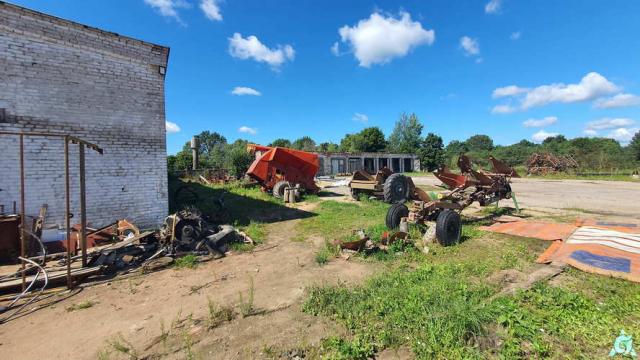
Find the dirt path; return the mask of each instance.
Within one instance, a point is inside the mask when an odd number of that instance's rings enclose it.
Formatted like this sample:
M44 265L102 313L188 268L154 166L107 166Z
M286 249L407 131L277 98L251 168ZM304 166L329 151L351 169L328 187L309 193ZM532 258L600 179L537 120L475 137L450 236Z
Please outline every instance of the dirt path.
M520 178L522 179L513 179L512 187L517 195L517 200L522 207L538 209L572 210L596 216L601 216L610 219L624 220L637 219L640 214L640 182L589 180L552 180ZM416 177L412 180L419 185L436 185L440 183L436 178L431 177Z
M252 277L254 286L254 307L265 314L234 320L209 332L197 323L183 330L193 342L193 351L206 357L231 359L257 357L272 345L287 348L318 342L322 337L340 332L336 325L302 313L300 307L305 288L313 284L341 281L358 281L373 273L373 266L356 262L334 261L322 267L314 263L315 245L310 242L292 242L298 219L269 224L267 240L255 252L233 254L223 259L202 264L195 269L168 269L134 278L91 287L70 298L31 314L0 326L0 352L5 359L95 359L101 349L107 348L107 341L119 334L136 348L140 355L151 340L161 335L161 321L167 329L178 318L206 318L208 298L220 305L238 306L240 291L246 301ZM70 305L91 302L92 307L71 311L66 310ZM185 358L184 349L174 353L169 350L169 358ZM164 349L157 345L145 353L164 353ZM301 209L313 212L314 204L307 204ZM201 290L193 290L204 285Z

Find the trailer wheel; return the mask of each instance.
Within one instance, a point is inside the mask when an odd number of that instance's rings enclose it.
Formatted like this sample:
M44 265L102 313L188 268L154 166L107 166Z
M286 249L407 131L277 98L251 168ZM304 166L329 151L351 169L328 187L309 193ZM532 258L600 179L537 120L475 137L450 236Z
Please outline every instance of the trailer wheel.
M402 203L406 202L409 197L409 185L407 179L407 177L402 174L391 174L384 183L383 187L384 193L384 201L393 204Z
M448 246L460 242L462 225L460 215L456 212L449 209L445 210L441 211L436 220L436 237L439 243L444 246Z
M395 229L399 227L402 218L408 216L409 212L408 207L401 203L399 204L393 204L388 210L386 217L385 223L388 229Z
M357 189L351 188L350 191L351 196L354 200L359 201L359 198L361 193L359 189Z
M273 189L273 193L274 197L279 198L283 198L284 196L284 192L286 187L290 187L290 183L287 181L279 181L274 185Z

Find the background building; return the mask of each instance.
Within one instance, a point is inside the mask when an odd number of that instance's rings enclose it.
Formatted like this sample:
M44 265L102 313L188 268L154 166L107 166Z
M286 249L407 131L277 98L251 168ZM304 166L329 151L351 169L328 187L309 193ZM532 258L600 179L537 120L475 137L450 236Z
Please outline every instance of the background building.
M351 173L358 170L363 169L371 174L375 174L380 168L387 167L394 172L404 172L419 171L420 167L420 162L416 154L371 153L319 153L320 168L318 176Z
M125 217L142 227L158 224L168 212L165 121L164 83L169 53L168 48L115 34L9 4L0 1L0 131L51 132L73 135L104 148L104 156L87 150L87 216L90 226L100 226ZM58 138L25 138L26 192L27 215L36 215L41 205L48 204L47 225L64 223L64 174L63 141ZM0 134L0 203L10 210L14 202L20 202L18 137ZM77 146L71 146L72 212L79 214L79 198L77 166Z

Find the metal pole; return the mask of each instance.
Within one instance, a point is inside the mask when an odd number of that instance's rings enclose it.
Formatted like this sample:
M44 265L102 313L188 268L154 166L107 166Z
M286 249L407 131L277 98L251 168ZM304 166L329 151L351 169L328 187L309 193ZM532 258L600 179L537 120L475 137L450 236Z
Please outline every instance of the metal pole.
M66 209L65 217L66 221L66 234L67 256L66 264L67 266L67 285L68 289L72 289L71 269L70 265L71 261L71 240L70 217L70 185L69 162L69 137L65 135L64 142L64 151L65 173L65 187Z
M192 171L196 171L198 167L198 139L195 135L191 140L192 158Z
M20 222L20 249L21 257L25 259L26 246L26 242L24 229L25 225L25 180L24 157L24 134L19 136L20 153L19 157L20 165L20 187L21 191L20 195L21 199ZM22 278L22 290L24 291L26 284L26 277L24 269L26 264L24 260L21 260ZM14 204L14 213L15 211L15 202Z
M80 201L81 221L80 238L82 253L82 266L85 267L87 266L87 250L86 227L86 200L85 177L85 147L83 143L79 143L79 167L80 175L79 179L80 181Z

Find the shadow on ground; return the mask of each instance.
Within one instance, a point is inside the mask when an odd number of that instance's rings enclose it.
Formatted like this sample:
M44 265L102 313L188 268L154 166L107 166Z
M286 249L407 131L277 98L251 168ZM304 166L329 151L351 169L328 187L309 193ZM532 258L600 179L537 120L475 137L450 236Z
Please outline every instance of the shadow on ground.
M231 223L239 225L247 225L251 222L271 223L288 220L308 218L317 214L292 207L287 207L280 200L261 192L256 186L224 186L216 187L208 186L195 182L188 182L178 179L169 179L169 206L172 213L187 207L195 207L200 210L207 221L214 223Z

